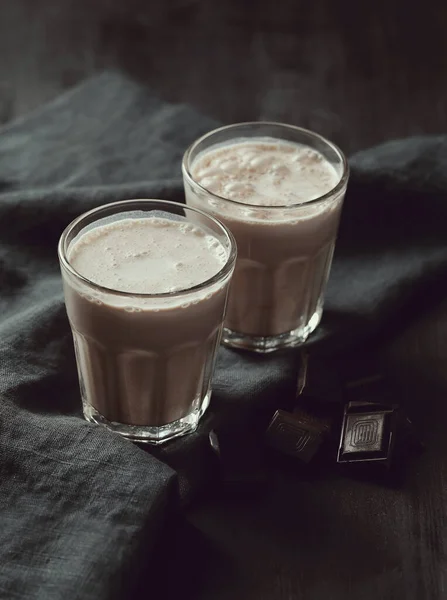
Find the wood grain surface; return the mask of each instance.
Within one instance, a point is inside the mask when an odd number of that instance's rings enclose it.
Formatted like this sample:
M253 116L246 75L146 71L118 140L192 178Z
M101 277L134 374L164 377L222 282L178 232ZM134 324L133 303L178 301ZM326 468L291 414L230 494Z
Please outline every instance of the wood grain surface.
M281 120L308 127L332 138L348 153L388 139L416 134L445 132L447 121L447 4L441 0L411 1L259 0L0 0L0 123L24 114L86 77L106 67L120 67L147 84L165 99L187 102L225 122L262 118ZM446 547L447 541L447 305L441 305L436 313L419 319L385 351L401 384L402 395L418 424L428 449L410 465L400 485L382 485L372 481L357 480L333 471L322 476L289 467L280 468L265 495L250 503L213 502L194 508L186 525L169 540L169 569L161 573L159 582L147 582L147 599L157 588L165 598L189 597L199 600L338 600L379 599L436 600L447 597Z

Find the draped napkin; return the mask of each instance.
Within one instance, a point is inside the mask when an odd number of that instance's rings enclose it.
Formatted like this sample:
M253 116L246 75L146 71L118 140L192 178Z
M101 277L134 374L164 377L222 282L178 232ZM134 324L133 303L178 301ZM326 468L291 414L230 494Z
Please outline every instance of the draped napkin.
M179 507L194 500L207 487L213 467L206 454L207 432L217 421L236 422L241 414L274 409L279 398L294 393L299 357L296 350L262 358L221 348L214 380L212 405L198 432L152 453L82 419L72 340L64 307L56 244L63 229L76 216L103 203L130 198L158 198L183 201L180 163L185 148L198 136L220 124L187 106L169 104L153 96L149 90L120 73L105 71L37 111L0 129L0 597L7 599L104 599L129 597L139 569L150 570L150 555L166 528L176 522ZM350 159L351 174L322 323L307 344L310 350L330 357L380 343L447 295L447 136L430 136L390 142L357 154Z

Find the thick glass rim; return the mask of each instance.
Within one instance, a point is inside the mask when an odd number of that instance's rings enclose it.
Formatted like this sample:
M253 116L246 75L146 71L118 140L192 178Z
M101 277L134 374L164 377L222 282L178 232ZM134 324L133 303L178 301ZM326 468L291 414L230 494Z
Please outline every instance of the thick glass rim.
M182 296L207 288L225 278L232 270L236 261L237 251L236 241L230 230L217 219L205 212L182 203L159 199L142 199L131 199L113 202L99 206L78 216L62 232L58 245L58 255L61 266L73 276L88 286L100 292L126 298L130 297L140 299L171 298ZM229 246L229 252L227 260L221 269L212 277L192 287L171 292L157 293L138 293L122 291L100 285L79 273L70 263L67 256L68 244L68 237L77 226L82 226L83 221L87 221L91 218L113 209L127 208L133 205L142 205L147 203L186 209L201 215L218 227L227 239ZM117 214L124 211L117 210Z
M282 210L293 209L322 202L336 196L343 191L347 184L349 177L349 165L345 155L338 146L323 136L311 130L296 126L280 122L270 121L247 121L223 126L210 131L194 141L187 149L183 155L182 166L182 170L188 182L196 186L205 193L221 201L228 202L237 206L247 208L247 206L259 207L263 209L273 210L278 209ZM196 181L191 172L191 156L198 145L217 134L226 131L242 129L249 126L260 127L276 127L291 130L315 138L330 148L338 157L342 165L342 174L340 179L336 185L330 190L324 194L314 199L286 205L265 205L247 204L218 195L204 187L200 183Z

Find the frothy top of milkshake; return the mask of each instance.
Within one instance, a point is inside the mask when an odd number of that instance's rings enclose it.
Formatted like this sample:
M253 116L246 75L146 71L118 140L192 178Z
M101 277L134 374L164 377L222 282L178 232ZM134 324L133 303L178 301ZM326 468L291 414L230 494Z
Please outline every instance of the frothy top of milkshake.
M319 152L307 146L266 137L242 138L223 144L212 147L200 153L193 162L191 173L195 180L206 189L218 196L249 205L264 206L290 206L318 198L329 192L338 184L340 177L333 165Z
M190 223L158 217L148 218L127 218L100 226L81 235L70 245L68 259L73 268L81 275L96 284L116 291L146 294L159 294L187 290L210 279L222 269L228 258L228 252L220 242L201 227Z

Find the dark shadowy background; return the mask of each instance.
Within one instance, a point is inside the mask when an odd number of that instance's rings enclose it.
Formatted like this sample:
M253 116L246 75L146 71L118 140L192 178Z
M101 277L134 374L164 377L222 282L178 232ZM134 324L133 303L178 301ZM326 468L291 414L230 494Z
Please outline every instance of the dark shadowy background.
M399 136L445 132L447 120L447 5L444 0L417 2L398 0L128 0L0 0L0 123L22 115L105 67L119 67L142 81L166 100L187 102L224 122L264 118L280 120L311 128L335 140L348 153ZM345 477L332 475L320 478L308 473L278 472L276 485L258 502L230 504L223 501L194 508L185 527L173 532L161 563L170 567L159 571L158 592L165 598L185 597L205 600L384 599L437 600L447 596L446 570L447 468L441 457L447 455L447 386L444 374L447 356L445 307L418 322L387 350L407 396L419 401L416 417L428 447L424 455L412 465L403 487L381 487L369 481L347 484ZM382 527L368 528L368 510L381 517ZM156 583L147 581L148 599Z
M312 128L331 137L348 152L394 137L444 131L447 117L447 41L447 6L442 0L409 2L404 0L258 0L0 0L0 120L4 121L26 112L103 67L119 66L139 77L166 99L185 101L226 122L256 118L279 119Z

